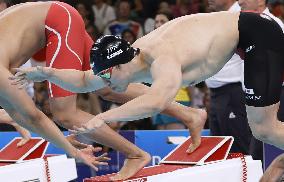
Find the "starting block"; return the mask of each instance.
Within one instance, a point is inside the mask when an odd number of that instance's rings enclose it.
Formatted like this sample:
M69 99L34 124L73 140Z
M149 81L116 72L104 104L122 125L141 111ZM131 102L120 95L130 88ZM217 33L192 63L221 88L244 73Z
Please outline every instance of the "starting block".
M169 182L176 181L185 182L189 181L196 182L194 181L203 182L220 182L224 181L237 182L243 181L250 182L258 182L262 175L263 174L261 161L253 160L251 156L240 158L227 159L231 147L233 142L233 137L215 137L212 136L208 137L202 137L202 142L199 148L191 154L187 154L186 151L191 142L190 136L170 153L166 157L162 159L159 165L146 167L139 171L136 175L129 179L123 182L145 182L143 181L152 182ZM110 174L86 179L83 182L110 181L110 177L116 174Z
M0 150L0 166L2 162L12 163L31 159L43 158L49 143L43 139L39 137L35 137L28 141L24 146L18 147L17 148L17 144L21 139L20 137L16 137L10 142Z
M66 155L48 157L44 155L49 143L43 139L38 137L34 137L21 147L17 147L17 143L22 139L20 138L14 138L13 140L0 150L0 181L18 182L29 181L52 182L65 182L70 181L77 178L76 164L74 159L70 159L66 157Z
M209 136L205 136L201 138L201 147L197 148L195 152L188 154L185 152L191 143L190 137L182 143L176 147L176 148L160 161L160 163L165 164L185 164L202 165L214 162L222 161L226 159L229 153L229 152L234 140L233 137L227 136L221 137Z

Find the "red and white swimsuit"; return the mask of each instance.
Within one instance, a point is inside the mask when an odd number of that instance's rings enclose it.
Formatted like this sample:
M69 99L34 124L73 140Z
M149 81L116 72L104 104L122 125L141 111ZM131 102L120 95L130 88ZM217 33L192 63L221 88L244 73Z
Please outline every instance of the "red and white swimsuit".
M45 21L46 47L41 50L34 55L35 60L46 60L46 66L59 69L73 69L85 71L90 69L90 51L93 41L86 31L85 26L83 20L77 10L67 4L60 2L52 2ZM53 84L48 83L49 97L63 97L73 95L74 93L65 90Z

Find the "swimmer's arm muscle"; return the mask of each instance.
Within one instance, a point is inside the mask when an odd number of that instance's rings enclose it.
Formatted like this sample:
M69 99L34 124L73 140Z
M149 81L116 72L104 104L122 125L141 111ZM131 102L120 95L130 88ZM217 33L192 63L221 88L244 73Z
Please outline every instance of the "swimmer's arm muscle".
M154 82L150 88L146 90L143 95L139 96L132 100L119 107L97 115L97 117L105 121L111 122L112 121L127 121L136 120L152 116L162 111L172 103L177 92L181 85L182 78L181 69L180 65L176 63L170 61L166 62L165 60L160 63L157 59L152 65L151 70Z
M90 70L86 71L82 71L71 69L62 69L50 68L44 67L43 73L44 71L47 76L47 80L63 88L72 92L78 93L91 92L102 88L105 87L103 80L99 77L93 74L94 73Z

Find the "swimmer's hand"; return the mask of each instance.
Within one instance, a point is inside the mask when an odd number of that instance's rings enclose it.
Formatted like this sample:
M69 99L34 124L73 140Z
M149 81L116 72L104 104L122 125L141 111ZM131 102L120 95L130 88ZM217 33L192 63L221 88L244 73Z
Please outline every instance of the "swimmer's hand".
M15 128L17 129L17 131L22 135L22 139L17 143L17 147L20 147L24 145L30 141L31 137L31 136L30 132L26 129L20 126L19 126Z
M101 155L97 157L93 154L99 152L103 149L101 147L97 147L95 148L92 146L87 146L89 147L79 150L78 149L76 153L73 157L77 159L80 162L82 162L93 168L94 170L98 171L98 165L108 165L107 161L111 160L109 159L111 158L107 157L107 153L104 153Z
M30 142L30 138L22 138L17 144L16 146L18 147L22 147L23 146L27 143L28 143L29 140Z
M79 142L76 138L76 135L75 134L71 134L67 136L66 135L66 139L76 148L79 149L83 149L89 147L89 145L84 143Z
M48 75L44 70L44 67L40 66L35 66L37 67L23 68L13 68L13 70L17 72L16 73L14 76L9 77L10 80L12 80L12 85L19 85L19 88L24 88L28 85L30 81L39 82L45 81L47 79Z
M273 160L269 167L267 168L262 177L260 180L260 182L278 182L283 181L284 177L284 154L282 154L277 157L277 158Z

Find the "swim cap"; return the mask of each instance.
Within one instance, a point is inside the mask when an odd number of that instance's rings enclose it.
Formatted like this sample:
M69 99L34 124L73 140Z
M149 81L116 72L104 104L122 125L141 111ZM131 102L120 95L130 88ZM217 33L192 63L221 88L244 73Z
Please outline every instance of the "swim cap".
M119 36L109 35L104 35L96 41L94 45L92 47L90 54L90 59L91 67L95 75L108 69L120 64L124 64L129 62L139 53L139 49L134 49L136 48L131 47L130 43L129 43L120 37Z

